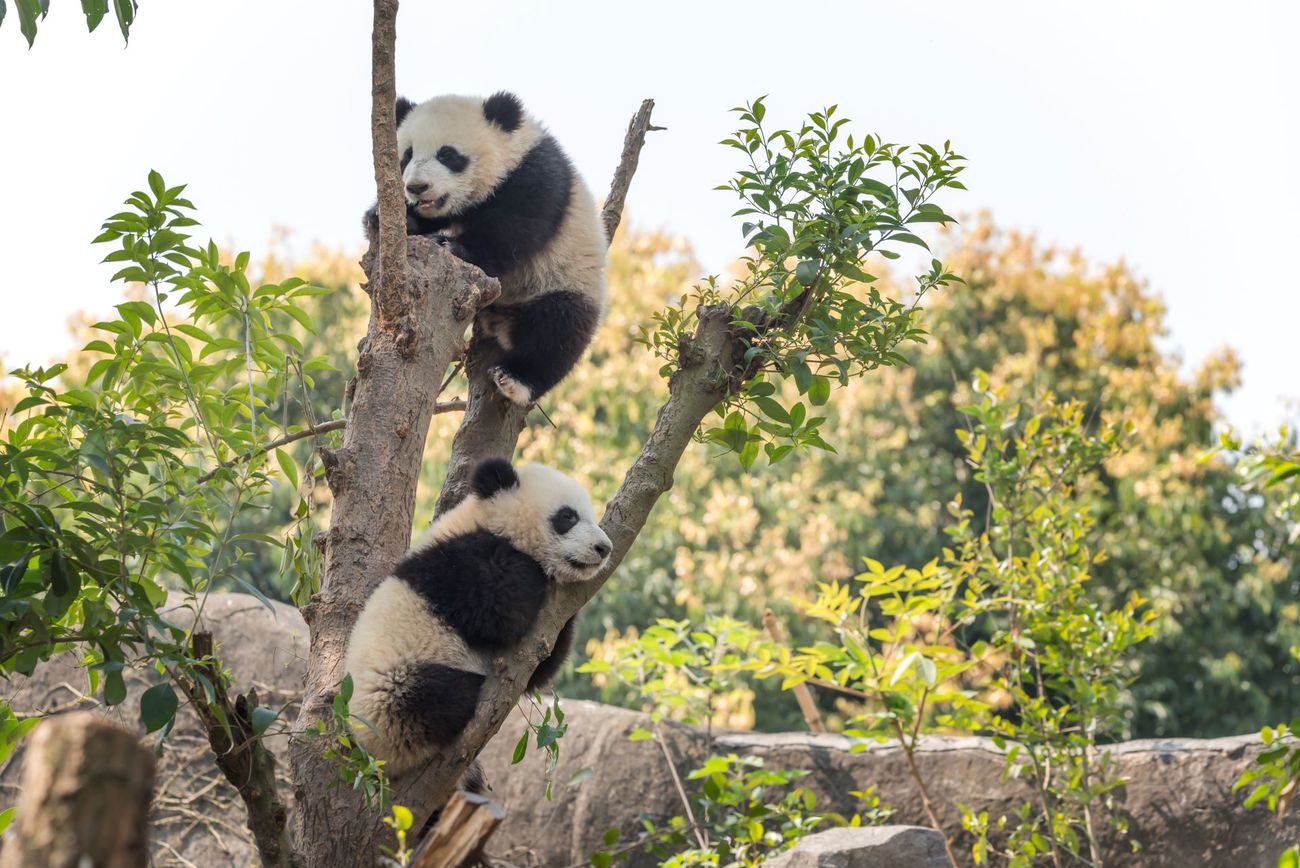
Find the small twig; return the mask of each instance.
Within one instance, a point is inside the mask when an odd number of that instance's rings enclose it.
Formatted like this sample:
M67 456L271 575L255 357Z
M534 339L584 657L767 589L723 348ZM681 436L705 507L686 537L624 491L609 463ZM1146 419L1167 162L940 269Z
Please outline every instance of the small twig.
M667 128L651 125L650 118L654 105L654 99L645 99L630 121L619 163L612 180L610 190L602 210L602 218L607 240L611 241L620 223L628 189L638 164L640 152L644 144L646 133L653 130L663 130Z
M805 721L813 733L824 733L825 729L819 712L806 682L800 682L793 687L793 691ZM763 622L766 630L773 641L779 645L785 645L785 640L782 629L771 609L766 608L763 615Z
M248 461L272 450L306 438L343 429L347 424L347 419L338 419L312 426L283 436L264 445L223 463L217 468L199 477L196 484L202 484L211 480L220 470L229 468ZM435 404L433 414L464 411L468 403L464 398Z
M663 736L662 730L658 723L654 723L655 739L662 751L676 790L696 839L701 849L708 849L708 843L695 818L692 807L676 768L675 762Z

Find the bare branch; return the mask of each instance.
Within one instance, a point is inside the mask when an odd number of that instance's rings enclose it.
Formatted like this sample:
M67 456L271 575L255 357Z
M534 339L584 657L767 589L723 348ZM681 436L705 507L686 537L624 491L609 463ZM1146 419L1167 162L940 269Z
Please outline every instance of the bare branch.
M381 325L391 327L405 310L397 295L407 284L406 237L406 209L399 166L396 133L395 36L398 0L374 0L372 43L372 100L371 109L372 153L377 192L378 221L379 279L371 281L373 305L378 310Z
M640 152L644 144L646 133L651 130L662 130L666 128L651 125L650 120L654 104L654 99L645 99L630 121L619 163L611 183L611 187L602 210L602 220L607 240L611 242L620 223L628 190L638 165Z
M213 479L221 470L236 466L278 448L305 438L343 429L347 424L346 419L339 419L309 427L302 430L285 435L258 448L244 453L237 457L222 463L216 468L204 474L197 479L197 484L201 485Z
M525 426L528 411L503 398L487 373L487 355L480 342L493 340L476 334L464 361L470 385L466 414L454 437L445 481L435 507L435 514L440 514L459 503L468 491L468 480L473 469L481 460L491 457L511 457L514 453L519 436ZM663 129L649 123L655 100L646 98L630 121L621 154L602 213L607 243L611 243L621 219L627 193L637 166L647 131Z

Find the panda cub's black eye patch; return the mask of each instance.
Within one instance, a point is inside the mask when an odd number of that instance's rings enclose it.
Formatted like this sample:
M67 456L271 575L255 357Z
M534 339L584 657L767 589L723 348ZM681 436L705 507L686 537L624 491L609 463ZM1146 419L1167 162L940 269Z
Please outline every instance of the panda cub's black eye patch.
M455 148L448 145L444 145L438 151L436 155L437 160L447 168L454 173L462 172L468 164L469 159Z
M411 160L413 152L411 147L405 148L405 150L401 158L400 167L403 172Z
M573 509L569 507L563 507L552 515L550 521L555 532L559 535L567 534L579 521L578 513Z

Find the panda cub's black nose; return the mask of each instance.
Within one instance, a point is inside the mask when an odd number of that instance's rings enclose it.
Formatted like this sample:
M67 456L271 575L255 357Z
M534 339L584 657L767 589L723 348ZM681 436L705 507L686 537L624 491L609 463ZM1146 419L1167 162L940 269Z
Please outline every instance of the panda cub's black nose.
M610 544L603 542L593 544L593 549L600 557L604 558L610 553L611 549Z
M413 182L408 184L407 185L406 190L413 195L417 196L425 192L429 189L429 184L425 183Z

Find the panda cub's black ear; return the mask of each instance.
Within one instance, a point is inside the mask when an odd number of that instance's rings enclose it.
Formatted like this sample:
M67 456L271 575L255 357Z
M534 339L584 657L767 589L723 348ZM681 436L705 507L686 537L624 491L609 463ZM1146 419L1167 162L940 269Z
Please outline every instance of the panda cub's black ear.
M395 106L395 111L396 125L400 126L403 120L410 110L415 107L416 104L404 97L398 97Z
M483 460L475 469L472 481L472 488L475 494L481 498L488 499L500 491L519 486L519 478L513 467L507 460L499 458Z
M501 91L488 98L483 105L484 115L488 122L496 125L507 132L514 132L521 126L523 119L523 107L518 97L509 92Z

